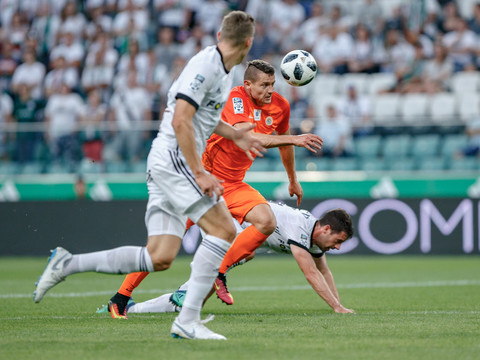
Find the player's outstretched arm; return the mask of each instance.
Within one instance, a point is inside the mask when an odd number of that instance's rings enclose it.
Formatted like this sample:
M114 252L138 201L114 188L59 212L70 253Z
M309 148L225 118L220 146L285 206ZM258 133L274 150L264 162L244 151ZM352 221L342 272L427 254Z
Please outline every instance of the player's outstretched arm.
M296 246L291 246L291 250L294 257L309 283L318 295L337 313L354 313L354 311L346 308L342 305L337 297L332 292L321 272L319 271L313 258L306 250Z
M253 136L250 131L255 128L255 124L250 124L246 126L239 128L234 127L222 120L221 119L215 130L216 134L231 140L241 149L242 149L253 162L254 158L251 153L257 156L263 157L262 151L263 152L267 151L266 150L263 145L261 140Z

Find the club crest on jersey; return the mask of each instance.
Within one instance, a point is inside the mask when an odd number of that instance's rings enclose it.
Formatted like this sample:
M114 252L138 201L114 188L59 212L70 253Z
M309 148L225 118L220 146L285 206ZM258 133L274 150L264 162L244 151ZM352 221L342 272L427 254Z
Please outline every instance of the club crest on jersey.
M273 118L270 116L268 116L265 120L265 122L267 126L271 126L273 123Z
M234 114L240 114L244 113L244 107L242 98L236 97L232 99L233 103Z
M204 82L205 78L205 77L199 74L198 73L190 84L190 89L191 87L192 91L197 91L200 87L203 82Z
M257 109L254 109L254 120L256 121L260 121L261 119L261 110Z

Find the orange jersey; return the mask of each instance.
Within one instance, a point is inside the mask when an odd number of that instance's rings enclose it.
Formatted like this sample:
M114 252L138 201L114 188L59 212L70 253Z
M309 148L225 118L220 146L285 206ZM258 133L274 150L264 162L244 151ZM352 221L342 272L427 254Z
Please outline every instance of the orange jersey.
M232 89L228 100L224 108L220 118L231 125L244 122L257 124L253 131L259 133L271 135L274 131L278 134L286 133L289 129L290 106L287 100L278 93L273 93L271 103L260 106L256 106L248 96L243 86L239 86ZM224 138L214 133L207 142L207 146L202 159L205 169L221 180L230 181L242 181L246 172L250 167L252 162L242 150L235 145L233 141Z

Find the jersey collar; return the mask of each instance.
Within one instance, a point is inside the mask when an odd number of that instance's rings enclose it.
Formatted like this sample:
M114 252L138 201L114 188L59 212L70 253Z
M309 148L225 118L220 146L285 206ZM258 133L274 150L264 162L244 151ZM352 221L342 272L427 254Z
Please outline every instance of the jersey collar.
M216 46L216 50L217 50L220 56L222 64L223 67L225 72L228 74L229 72L225 67L224 61L223 60L223 56L219 48L217 47L219 46Z

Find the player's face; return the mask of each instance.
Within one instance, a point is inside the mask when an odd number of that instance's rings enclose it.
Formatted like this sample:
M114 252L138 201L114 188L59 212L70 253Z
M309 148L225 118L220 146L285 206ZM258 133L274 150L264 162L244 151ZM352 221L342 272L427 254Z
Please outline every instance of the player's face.
M313 241L321 250L325 252L333 249L340 250L341 245L347 240L347 234L343 231L339 233L333 233L329 225L326 225L319 228L316 232L313 237Z
M245 81L249 84L245 84L250 95L253 101L256 105L260 106L271 103L272 97L274 90L275 76L259 72L257 79L253 82L249 81Z

